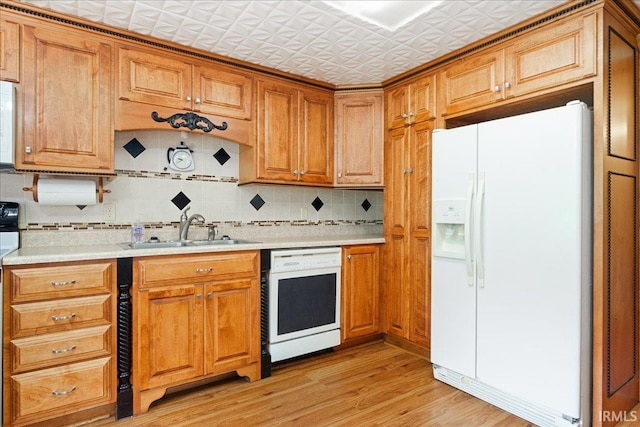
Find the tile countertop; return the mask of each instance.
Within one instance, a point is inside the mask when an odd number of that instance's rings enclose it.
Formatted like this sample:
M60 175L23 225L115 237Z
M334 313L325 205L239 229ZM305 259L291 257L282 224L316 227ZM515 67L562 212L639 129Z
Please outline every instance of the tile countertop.
M15 265L86 260L164 255L222 252L252 250L334 246L372 244L385 243L384 237L370 234L362 235L320 236L262 238L260 242L231 245L196 246L162 248L136 249L124 249L120 244L83 245L32 247L21 248L3 257L1 261L1 265Z

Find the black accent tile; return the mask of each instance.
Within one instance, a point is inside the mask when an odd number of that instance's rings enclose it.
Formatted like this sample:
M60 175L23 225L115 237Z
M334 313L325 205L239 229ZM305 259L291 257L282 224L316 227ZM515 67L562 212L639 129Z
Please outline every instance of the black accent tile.
M145 151L146 148L135 138L133 138L126 144L122 147L134 158L138 157L141 153Z
M178 209L182 211L191 201L183 192L180 192L171 200Z
M361 205L362 207L365 211L366 212L370 209L372 205L371 204L368 200L368 199L365 198Z
M315 209L317 211L318 211L324 206L324 202L318 197L317 196L311 204Z
M257 194L251 199L250 203L256 210L257 211L266 203L261 197L259 194Z
M212 156L221 164L219 165L223 165L232 157L223 149L225 148L221 148Z
M86 205L76 205L79 210L84 210L82 209L86 208Z

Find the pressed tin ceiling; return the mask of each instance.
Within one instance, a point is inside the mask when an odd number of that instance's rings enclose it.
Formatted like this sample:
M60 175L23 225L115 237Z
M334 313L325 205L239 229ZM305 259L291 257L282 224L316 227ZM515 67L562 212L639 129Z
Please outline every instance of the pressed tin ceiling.
M286 0L275 1L219 0L21 0L26 3L167 40L218 54L341 86L378 83L565 2L561 0L445 0L392 32L335 8L322 1ZM414 2L417 8L422 1L402 2L403 7ZM640 7L640 0L633 1Z

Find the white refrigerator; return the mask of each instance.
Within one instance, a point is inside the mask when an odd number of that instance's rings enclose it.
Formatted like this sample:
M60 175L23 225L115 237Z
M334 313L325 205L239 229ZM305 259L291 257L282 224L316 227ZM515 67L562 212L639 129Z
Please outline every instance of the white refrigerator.
M591 379L592 173L592 115L584 103L573 101L565 106L452 129L434 131L432 151L432 278L431 358L436 378L541 426L590 426Z

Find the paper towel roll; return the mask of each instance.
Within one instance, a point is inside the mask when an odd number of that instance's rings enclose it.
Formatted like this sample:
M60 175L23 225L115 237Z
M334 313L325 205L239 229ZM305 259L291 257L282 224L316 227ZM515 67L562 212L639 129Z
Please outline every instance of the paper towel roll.
M92 180L49 178L40 178L37 184L38 203L42 205L96 205L96 183Z

